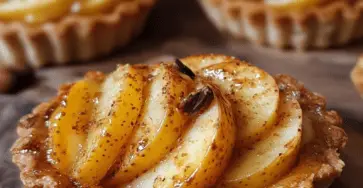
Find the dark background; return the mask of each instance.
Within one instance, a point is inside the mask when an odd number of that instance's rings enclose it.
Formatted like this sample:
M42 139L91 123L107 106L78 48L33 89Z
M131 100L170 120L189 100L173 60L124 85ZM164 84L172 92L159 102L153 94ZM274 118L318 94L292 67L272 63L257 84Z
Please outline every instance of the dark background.
M358 41L351 45L341 48L331 49L323 51L312 51L304 53L291 51L283 51L255 46L246 42L235 40L219 32L208 22L195 0L162 0L153 12L142 36L128 47L121 49L108 56L87 64L80 64L64 67L45 68L37 72L38 82L30 87L14 95L0 95L0 188L14 188L21 187L18 170L11 162L8 150L16 138L15 129L17 120L22 116L30 112L32 108L40 102L44 101L55 95L58 87L61 83L80 79L87 70L99 70L108 72L114 69L117 63L150 63L175 57L182 57L188 55L203 53L221 53L236 56L242 59L247 60L273 74L284 73L292 75L305 83L307 87L326 96L329 104L329 108L337 110L343 117L346 131L349 137L349 142L346 148L341 154L347 165L341 177L335 181L332 187L355 188L363 187L363 101L359 97L350 80L349 74L357 59L359 52L363 52L363 41Z

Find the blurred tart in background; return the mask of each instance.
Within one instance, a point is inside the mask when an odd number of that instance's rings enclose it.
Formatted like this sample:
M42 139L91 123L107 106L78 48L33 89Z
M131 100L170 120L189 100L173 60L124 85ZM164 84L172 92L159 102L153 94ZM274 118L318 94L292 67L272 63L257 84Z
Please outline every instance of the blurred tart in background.
M354 68L351 73L351 78L357 89L361 96L362 98L363 96L363 54L358 60L358 62L356 66Z
M44 0L40 1L28 0L16 0L12 1L0 1L0 67L4 67L12 69L21 69L25 67L32 67L36 68L49 64L62 64L77 61L83 61L106 54L117 47L123 46L127 44L136 36L141 32L148 14L156 0L57 0Z
M254 43L271 46L277 48L285 48L289 47L300 50L304 50L310 48L324 48L343 45L363 36L363 0L198 0L210 19L220 30L228 32L238 38L244 38Z
M342 126L342 121L337 112L326 109L326 102L324 97L305 88L302 83L287 75L271 75L259 68L236 58L220 55L200 55L179 59L173 62L149 65L120 65L115 71L108 75L97 72L89 72L82 80L62 86L57 97L36 107L32 113L22 118L17 128L19 137L12 147L13 161L21 170L20 176L26 187L95 187L99 188L118 187L135 188L188 187L192 188L205 187L251 187L255 188L274 187L300 187L309 188L318 185L328 186L335 178L339 177L345 165L340 156L340 151L344 148L348 138Z

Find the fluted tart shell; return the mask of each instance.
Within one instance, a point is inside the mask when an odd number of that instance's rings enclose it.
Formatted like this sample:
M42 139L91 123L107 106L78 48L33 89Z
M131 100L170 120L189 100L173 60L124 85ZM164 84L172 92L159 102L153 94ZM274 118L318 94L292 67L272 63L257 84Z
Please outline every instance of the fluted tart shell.
M89 60L109 53L116 48L125 46L133 39L140 34L150 11L156 2L156 0L136 0L134 1L120 1L111 11L93 15L80 15L72 14L66 15L59 19L54 21L36 25L32 25L22 22L0 22L0 67L15 69L22 69L25 67L39 68L47 65L56 65Z
M286 48L290 47L299 50L305 50L311 48L326 48L334 46L341 46L350 42L363 36L363 1L359 0L353 5L346 1L335 1L301 11L277 11L272 7L261 1L225 0L199 0L208 17L216 25L219 30L225 31L237 38L243 38L257 44L271 46L277 48Z

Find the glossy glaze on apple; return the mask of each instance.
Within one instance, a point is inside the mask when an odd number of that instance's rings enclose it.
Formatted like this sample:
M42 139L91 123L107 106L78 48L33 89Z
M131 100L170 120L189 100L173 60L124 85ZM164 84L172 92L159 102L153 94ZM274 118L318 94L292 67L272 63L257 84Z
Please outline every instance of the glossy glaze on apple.
M19 139L13 146L14 161L20 168L22 181L29 187L43 186L58 187L210 187L258 187L275 186L290 187L300 184L313 185L313 182L325 181L339 176L344 165L339 156L338 149L343 148L347 140L338 115L333 111L326 111L324 98L307 90L299 82L288 76L273 77L259 68L231 57L216 55L187 57L173 62L154 65L127 65L119 66L116 71L107 76L94 72L90 73L82 80L62 88L58 98L40 106L30 115L24 118L18 128Z

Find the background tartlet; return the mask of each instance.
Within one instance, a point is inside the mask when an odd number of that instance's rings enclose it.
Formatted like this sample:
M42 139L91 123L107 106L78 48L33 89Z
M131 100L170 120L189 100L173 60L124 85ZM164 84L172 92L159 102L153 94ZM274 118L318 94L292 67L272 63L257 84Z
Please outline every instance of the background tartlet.
M363 54L358 60L357 64L354 68L351 73L351 78L356 87L356 88L362 97L363 97Z
M37 24L30 24L20 21L0 21L0 67L15 69L21 69L25 67L31 67L35 68L44 66L50 64L63 64L72 62L88 60L109 53L117 47L121 47L126 45L142 31L145 22L149 13L156 1L157 0L133 0L131 1L120 1L110 10L102 13L82 15L72 14L65 15L58 19L48 22Z
M321 48L343 45L363 36L363 2L359 0L356 1L354 5L349 1L336 1L328 2L323 5L318 5L299 11L294 10L280 11L271 6L267 5L262 1L226 0L199 0L206 13L212 22L216 25L219 30L226 31L235 37L240 38L245 38L255 43L267 45L278 48L292 47L296 49Z

